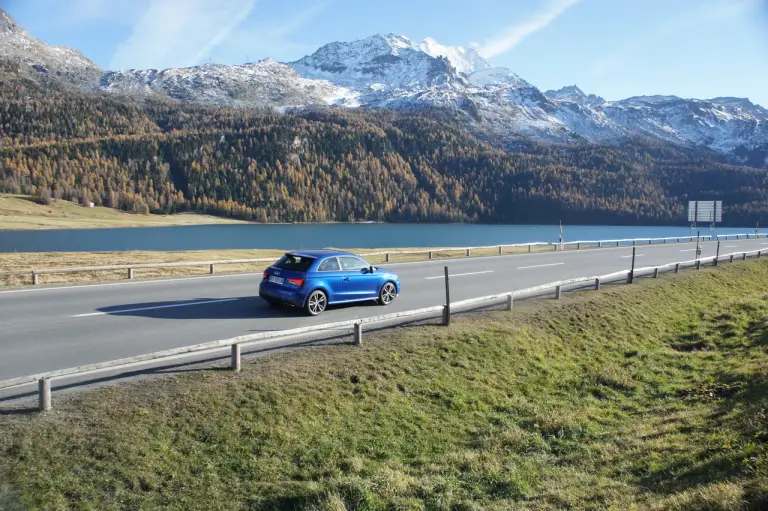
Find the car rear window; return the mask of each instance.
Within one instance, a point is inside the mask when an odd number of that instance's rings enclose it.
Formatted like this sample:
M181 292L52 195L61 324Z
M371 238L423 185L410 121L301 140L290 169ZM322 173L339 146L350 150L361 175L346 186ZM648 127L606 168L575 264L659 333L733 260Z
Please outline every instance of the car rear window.
M306 273L315 260L314 258L303 257L297 255L287 254L276 263L273 266L280 269L291 271L302 272Z

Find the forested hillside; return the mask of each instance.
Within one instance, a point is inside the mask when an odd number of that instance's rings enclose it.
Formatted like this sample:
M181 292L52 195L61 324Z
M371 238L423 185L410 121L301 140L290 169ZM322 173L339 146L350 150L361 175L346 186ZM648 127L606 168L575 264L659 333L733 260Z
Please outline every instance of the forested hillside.
M241 110L220 109L166 102L140 103L108 96L85 94L6 76L0 85L0 192L31 194L43 202L51 197L94 203L137 213L194 210L260 221L468 221L546 223L564 220L573 223L654 224L685 222L685 205L688 199L723 199L727 225L750 225L768 222L768 171L723 164L717 156L639 140L616 147L529 144L522 152L507 153L476 140L440 113L411 115L377 112L324 110L284 116Z

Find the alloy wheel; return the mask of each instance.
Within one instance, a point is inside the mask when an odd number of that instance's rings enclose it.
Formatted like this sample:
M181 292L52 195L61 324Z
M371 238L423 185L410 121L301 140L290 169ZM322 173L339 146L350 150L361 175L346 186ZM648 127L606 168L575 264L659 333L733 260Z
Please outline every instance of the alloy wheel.
M317 315L321 313L326 309L327 303L327 299L324 293L320 291L315 291L309 297L307 306L309 313L313 315Z
M381 301L383 305L388 305L394 301L396 297L396 290L394 284L390 283L386 283L381 292Z

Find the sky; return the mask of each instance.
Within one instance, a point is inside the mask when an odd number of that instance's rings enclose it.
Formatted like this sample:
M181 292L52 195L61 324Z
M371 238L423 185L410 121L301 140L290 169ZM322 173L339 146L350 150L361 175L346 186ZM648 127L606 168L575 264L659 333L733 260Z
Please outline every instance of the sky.
M506 67L544 91L572 84L612 101L638 95L671 94L687 98L745 97L768 108L768 0L0 0L0 6L19 21L32 35L48 43L76 48L104 69L183 67L208 62L235 64L271 57L284 62L295 60L330 42L355 40L375 34L397 33L416 41L430 37L445 45L473 46L495 66Z

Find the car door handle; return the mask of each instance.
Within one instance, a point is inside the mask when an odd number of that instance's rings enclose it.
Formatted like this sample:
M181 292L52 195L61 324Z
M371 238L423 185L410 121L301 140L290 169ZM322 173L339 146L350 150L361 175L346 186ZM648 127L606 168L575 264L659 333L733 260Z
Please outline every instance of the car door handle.
M344 277L344 279L342 280L346 281L350 281L350 277Z

